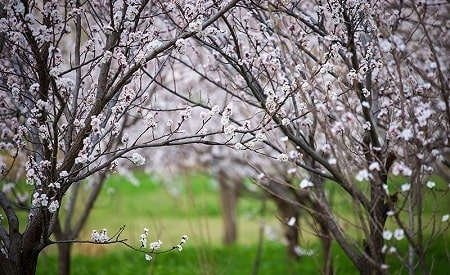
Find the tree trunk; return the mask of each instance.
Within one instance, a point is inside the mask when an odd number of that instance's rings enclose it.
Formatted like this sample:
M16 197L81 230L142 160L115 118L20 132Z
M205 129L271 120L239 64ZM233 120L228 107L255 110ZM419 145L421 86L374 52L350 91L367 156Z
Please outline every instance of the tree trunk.
M235 243L237 239L237 207L239 195L242 182L236 182L226 178L223 173L219 172L218 174L218 178L220 190L220 199L222 210L222 216L224 227L224 237L223 241L225 245L229 245Z
M16 216L11 214L11 205L5 202L1 196L2 192L0 192L0 200L3 204L2 206L10 216L8 216L10 229L7 241L4 247L5 250L0 251L0 275L32 275L36 273L38 257L43 248L45 248L49 243L47 236L43 237L43 232L48 230L48 224L43 224L42 212L38 209L32 209L29 215L34 217L29 220L27 227L23 233L19 233L19 224Z
M36 273L37 262L38 258L39 252L33 251L34 252L27 253L21 252L18 257L6 258L2 253L0 256L0 274L11 275L32 275Z
M331 275L335 273L333 273L332 256L332 239L330 235L328 230L327 230L321 226L321 233L324 235L320 237L323 251L324 255L324 262L323 271L325 275Z
M308 196L303 200L308 202L313 210L311 214L315 220L319 225L319 230L318 235L320 239L322 247L323 253L323 261L324 259L323 268L323 275L333 275L332 254L332 245L333 237L327 226L321 211L319 204L312 200Z
M370 259L370 262L366 256L362 255L358 264L357 265L359 271L361 275L378 275L387 274L388 272L381 267L385 262L385 258L382 252L382 248L384 244L383 234L382 233L386 222L387 214L387 206L383 199L381 195L374 195L372 198L372 211L369 212L370 217L370 221L369 225L370 231L364 244L364 251Z
M285 225L285 235L287 243L287 254L290 259L292 259L299 260L301 255L298 254L297 249L298 251L299 241L299 228L298 217L299 217L297 213L293 213L290 211L284 214L288 214L290 216L285 216L287 221L292 218L296 219L293 225L292 226L288 225Z
M287 255L289 259L299 260L300 256L297 251L299 244L299 224L298 220L299 216L299 212L295 206L288 202L281 197L273 196L272 197L276 203L279 212L283 221L283 225L285 233L285 236L287 244ZM295 218L295 222L291 225L287 224L291 218Z
M70 266L71 252L72 244L68 243L59 243L58 246L58 269L59 275L69 275L70 273Z

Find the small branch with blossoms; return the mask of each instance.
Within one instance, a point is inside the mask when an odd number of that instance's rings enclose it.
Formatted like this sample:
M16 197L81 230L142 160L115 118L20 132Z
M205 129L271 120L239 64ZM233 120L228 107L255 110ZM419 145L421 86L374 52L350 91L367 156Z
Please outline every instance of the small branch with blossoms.
M188 235L182 235L179 243L166 250L160 250L163 241L159 240L147 243L147 240L149 229L145 227L143 232L140 236L140 247L136 248L128 243L128 239L122 239L121 235L125 229L125 225L123 225L113 236L109 237L108 232L106 228L102 229L101 231L93 230L91 234L91 240L74 240L54 241L50 242L53 244L62 243L74 243L97 244L104 245L121 243L132 250L140 253L144 253L145 259L149 261L154 258L149 254L160 254L167 253L174 250L178 250L180 253L183 249L183 246L188 239ZM148 251L143 249L148 248Z

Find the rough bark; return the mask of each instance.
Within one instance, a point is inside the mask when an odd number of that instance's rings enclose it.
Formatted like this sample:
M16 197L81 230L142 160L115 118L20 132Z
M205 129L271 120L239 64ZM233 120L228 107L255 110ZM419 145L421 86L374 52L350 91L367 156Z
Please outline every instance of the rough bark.
M369 214L371 221L369 224L369 233L364 244L364 251L366 255L361 255L360 261L358 262L357 267L361 275L378 275L387 274L387 272L380 267L385 262L385 258L382 252L382 248L384 244L382 233L386 222L388 206L385 202L386 196L382 195L385 193L379 180L375 180L371 182L372 187L371 194L371 202L372 206ZM385 181L386 177L382 175L380 178Z
M11 254L10 252L9 257L5 257L5 255L0 253L0 274L10 275L31 275L36 273L38 257L40 249L26 249L23 244L21 237L18 243L13 245L19 248L18 253Z

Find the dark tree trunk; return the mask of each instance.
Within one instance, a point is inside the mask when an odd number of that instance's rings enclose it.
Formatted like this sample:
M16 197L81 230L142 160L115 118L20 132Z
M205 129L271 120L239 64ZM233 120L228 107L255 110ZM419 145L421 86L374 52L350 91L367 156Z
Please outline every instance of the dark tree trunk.
M22 254L18 261L14 261L11 259L6 259L3 257L0 258L0 274L10 275L29 275L36 274L37 261L39 253L34 254L27 254L29 255Z
M289 218L286 216L288 222L288 220L293 217L297 220L295 222L292 226L288 225L285 225L285 235L287 243L287 254L290 259L300 260L300 256L297 251L298 250L299 242L299 232L298 225L299 227L298 219L298 215L297 213L293 213L290 211L288 211L284 214L292 214ZM287 210L289 209L284 209Z
M222 216L224 227L224 234L223 241L225 245L229 245L235 243L237 239L237 206L241 187L242 183L240 182L234 181L225 177L224 173L220 172L218 174L218 178L220 190L220 200L222 211Z
M320 228L318 233L319 239L320 237L323 253L323 258L324 262L323 269L323 274L328 275L333 275L332 254L332 245L333 237L327 226L323 216L321 213L320 205L312 200L308 196L303 200L306 201L310 204L312 209L314 210L311 214L315 220L319 225Z
M384 244L383 232L387 216L388 206L385 202L386 199L392 200L385 196L385 192L382 188L381 184L376 184L381 181L371 182L372 186L371 195L371 209L369 212L370 219L369 226L369 235L365 241L364 246L364 252L370 257L370 261L362 254L360 260L357 266L361 275L378 275L387 274L388 272L380 267L385 263L385 258L382 252L382 248Z
M68 243L59 243L58 246L58 269L59 275L70 275L71 253L72 244Z
M33 251L35 250L27 252L23 251L16 255L11 255L7 259L2 253L0 256L0 274L9 275L32 275L36 273L37 263L38 258L39 254L39 251Z
M335 273L333 273L332 256L332 240L331 235L330 235L328 230L327 230L321 226L321 232L322 236L320 237L323 251L324 255L324 264L323 271L325 275L331 275Z
M298 220L299 216L299 212L295 206L285 200L284 198L276 196L272 196L276 203L279 212L283 221L283 225L285 233L285 236L287 244L287 256L291 259L299 260L300 256L297 252L297 248L299 245L299 225ZM291 218L295 218L295 222L291 225L287 224Z

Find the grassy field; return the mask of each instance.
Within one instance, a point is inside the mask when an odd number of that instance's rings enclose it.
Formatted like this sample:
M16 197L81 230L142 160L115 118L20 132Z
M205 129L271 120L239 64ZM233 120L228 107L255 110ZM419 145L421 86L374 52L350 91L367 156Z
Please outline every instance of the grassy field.
M189 239L182 252L174 251L164 254L155 255L152 261L145 261L143 255L118 244L112 245L75 245L72 261L72 274L230 274L252 274L256 260L259 260L259 274L319 274L321 263L321 255L320 244L309 233L302 234L301 247L314 251L313 256L305 256L298 262L291 262L287 259L282 241L282 233L274 205L269 203L264 218L260 214L261 203L254 199L243 197L239 203L239 231L237 244L229 247L222 246L222 224L218 199L218 190L210 178L200 175L191 175L173 180L164 184L157 180L153 180L143 173L138 173L136 179L139 184L132 184L124 178L115 176L108 180L84 230L79 239L89 239L91 231L107 228L110 235L114 234L121 226L126 225L122 237L127 238L132 245L139 247L139 237L145 227L150 228L149 241L161 239L163 242L162 249L169 248L178 243L182 234L189 234ZM430 250L429 265L433 267L433 274L442 274L446 269L450 256L446 254L446 239L441 239ZM50 247L40 255L37 274L57 274L57 259L55 247ZM333 251L334 267L337 274L356 274L357 272L336 244ZM262 223L269 229L270 234L266 231L260 257L257 256L259 232ZM407 274L401 268L400 262L394 257L389 257L388 264L392 266L393 274ZM343 210L352 204L335 204ZM399 251L408 250L400 244Z

